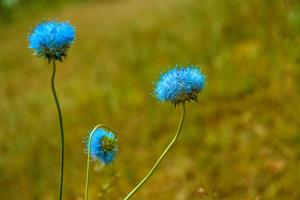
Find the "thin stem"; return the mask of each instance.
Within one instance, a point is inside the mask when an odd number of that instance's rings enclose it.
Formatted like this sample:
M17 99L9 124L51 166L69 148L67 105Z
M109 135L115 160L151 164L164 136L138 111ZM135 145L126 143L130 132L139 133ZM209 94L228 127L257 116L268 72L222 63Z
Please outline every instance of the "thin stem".
M182 112L180 120L177 131L174 137L162 154L161 154L159 158L156 162L152 168L139 184L123 199L126 200L127 200L131 198L143 185L151 176L155 171L162 160L167 153L171 148L178 138L180 134L182 128L183 120L184 122L185 110L185 105L186 104L182 103Z
M59 101L56 92L55 88L55 84L56 66L55 61L53 61L53 72L51 80L51 85L52 91L57 109L58 114L59 122L61 137L61 141L60 160L60 172L59 181L60 179L59 186L58 199L61 200L62 200L63 185L64 171L64 131L63 124L62 113L60 107Z
M92 137L95 131L99 128L104 128L110 130L112 132L116 133L112 128L108 126L103 124L98 124L100 125L95 126L93 130L91 132L89 136L88 143L88 152L87 161L86 176L85 189L85 193L84 200L87 200L88 198L89 179L89 174L90 174L89 170L90 162L90 157L91 141Z

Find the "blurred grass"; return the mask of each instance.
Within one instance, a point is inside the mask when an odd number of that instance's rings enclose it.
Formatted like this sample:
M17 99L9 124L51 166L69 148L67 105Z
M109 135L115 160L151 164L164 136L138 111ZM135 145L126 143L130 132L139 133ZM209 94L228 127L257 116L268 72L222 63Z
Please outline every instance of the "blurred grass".
M300 45L300 5L297 1L281 0L224 1L218 0L178 0L93 1L61 5L58 10L54 6L20 12L15 19L0 26L0 120L0 199L56 199L59 150L59 137L56 112L50 89L51 66L32 55L27 46L26 36L35 23L42 19L56 17L63 20L68 20L78 28L76 41L64 63L58 65L57 87L63 110L66 135L66 160L65 199L82 199L86 157L82 150L86 147L83 142L88 130L98 123L106 123L118 131L120 150L116 161L112 166L106 167L95 165L91 182L91 199L120 199L143 177L174 134L179 118L179 110L168 104L158 104L151 95L153 84L161 72L177 64L198 63L207 77L207 87L201 95L198 103L192 103L187 106L187 115L182 134L176 146L163 162L158 171L137 195L134 199L168 199L183 200L190 199L267 200L280 199L295 200L300 199L299 185L300 181L300 95L300 58L298 49ZM202 187L209 195L202 195Z

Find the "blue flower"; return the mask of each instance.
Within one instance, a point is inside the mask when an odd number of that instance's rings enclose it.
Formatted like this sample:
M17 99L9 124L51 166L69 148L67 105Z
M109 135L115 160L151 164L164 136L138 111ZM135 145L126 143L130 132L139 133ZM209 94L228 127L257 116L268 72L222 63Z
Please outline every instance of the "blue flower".
M156 96L157 100L161 102L164 101L169 101L175 104L183 103L186 101L194 100L197 101L197 94L202 91L205 85L205 77L202 73L198 67L192 65L185 67L178 66L161 75L160 80L156 83L154 91L154 95Z
M29 44L29 48L33 49L35 55L45 57L49 62L53 60L57 60L62 61L63 58L66 57L68 49L74 41L75 35L75 31L74 27L67 22L61 22L54 20L50 20L52 21L47 21L37 24L28 37Z
M112 132L109 132L101 128L97 128L94 132L90 139L90 154L93 159L101 161L105 164L109 164L112 163L115 157L118 150L117 141L116 137L115 136ZM87 150L88 148L88 142L87 144Z

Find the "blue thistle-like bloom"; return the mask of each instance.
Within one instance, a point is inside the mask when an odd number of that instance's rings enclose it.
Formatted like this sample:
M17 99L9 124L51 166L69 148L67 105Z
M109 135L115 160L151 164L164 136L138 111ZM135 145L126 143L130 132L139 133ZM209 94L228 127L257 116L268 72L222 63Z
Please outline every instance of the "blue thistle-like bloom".
M162 74L159 81L155 85L154 94L159 102L165 101L169 101L175 104L183 103L186 101L194 100L197 101L197 94L202 91L205 85L205 77L202 73L198 67L192 65L185 67L177 66L167 72Z
M90 154L93 159L101 161L105 164L111 164L113 161L115 157L118 150L117 140L114 134L114 133L104 130L106 129L101 128L97 128L90 139ZM88 145L88 141L87 144L87 149L89 148Z
M38 56L42 56L49 61L56 60L62 61L63 58L66 57L68 49L74 41L75 35L75 31L74 27L67 22L61 22L54 20L46 21L37 24L36 26L29 35L28 38L29 44L29 48L34 49L34 54Z

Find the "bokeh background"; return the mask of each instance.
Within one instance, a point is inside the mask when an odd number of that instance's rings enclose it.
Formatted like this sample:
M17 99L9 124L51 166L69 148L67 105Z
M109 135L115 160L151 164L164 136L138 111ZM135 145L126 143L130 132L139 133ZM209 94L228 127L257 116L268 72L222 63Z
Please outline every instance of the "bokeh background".
M180 116L180 109L166 103L158 103L152 95L153 85L161 73L178 64L198 64L207 77L207 86L199 98L199 102L188 104L186 117L181 136L173 150L167 155L158 170L133 199L182 200L213 200L217 199L236 200L300 200L300 53L300 2L295 0L107 0L100 1L19 0L0 0L0 184L0 200L51 200L57 198L59 157L59 134L57 114L50 88L51 65L42 59L34 56L28 47L27 36L36 23L43 19L56 18L70 21L76 28L76 41L64 62L58 64L57 88L64 116L66 144L65 189L64 199L79 200L83 198L86 163L85 146L84 142L89 130L99 123L106 123L118 131L119 153L113 165L105 167L96 163L92 164L91 189L90 199L121 199L135 186L148 171L173 136Z

